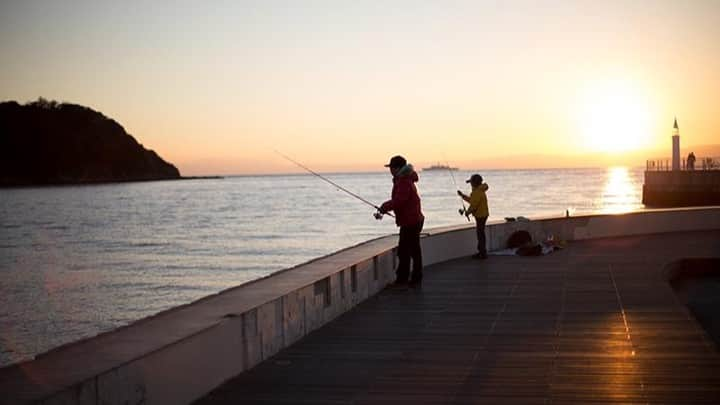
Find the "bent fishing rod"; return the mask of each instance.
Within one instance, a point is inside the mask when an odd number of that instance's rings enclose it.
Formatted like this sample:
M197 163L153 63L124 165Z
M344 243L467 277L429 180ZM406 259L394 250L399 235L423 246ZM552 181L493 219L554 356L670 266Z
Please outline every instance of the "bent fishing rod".
M461 195L459 197L461 201L462 208L457 210L458 211L460 215L464 215L466 216L467 221L470 222L470 220L469 216L465 215L466 209L465 207L464 200ZM459 192L459 188L455 179L452 169L449 164L449 161L447 161L446 164L447 167L455 187Z
M387 212L383 213L380 212L380 207L341 186L311 169L299 162L278 151L279 150L274 150L274 152L291 162L317 177L323 180L332 185L338 189L361 201L366 204L374 208L378 211L374 215L376 219L381 219L383 215L387 215L391 217L395 216Z

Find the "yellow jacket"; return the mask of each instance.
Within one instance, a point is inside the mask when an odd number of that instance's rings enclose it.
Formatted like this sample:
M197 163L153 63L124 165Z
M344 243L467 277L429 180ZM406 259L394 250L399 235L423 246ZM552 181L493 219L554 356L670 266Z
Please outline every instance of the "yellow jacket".
M489 211L486 193L489 187L487 183L483 183L478 186L473 188L469 198L469 206L466 211L470 213L476 218L487 217L489 216Z

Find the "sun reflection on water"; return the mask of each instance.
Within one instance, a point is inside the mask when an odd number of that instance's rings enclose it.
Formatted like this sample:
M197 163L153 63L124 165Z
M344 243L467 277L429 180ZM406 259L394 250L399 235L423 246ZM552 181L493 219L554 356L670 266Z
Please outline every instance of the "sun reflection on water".
M603 213L620 213L629 212L640 208L637 204L638 185L631 177L627 167L613 167L608 169L607 180L603 190L601 207Z

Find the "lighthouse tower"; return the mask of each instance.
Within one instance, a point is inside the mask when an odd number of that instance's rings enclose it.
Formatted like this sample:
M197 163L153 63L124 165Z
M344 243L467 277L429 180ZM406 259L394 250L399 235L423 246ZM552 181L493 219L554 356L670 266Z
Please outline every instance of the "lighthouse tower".
M680 143L679 128L677 123L677 119L675 118L673 129L672 138L672 171L680 170Z

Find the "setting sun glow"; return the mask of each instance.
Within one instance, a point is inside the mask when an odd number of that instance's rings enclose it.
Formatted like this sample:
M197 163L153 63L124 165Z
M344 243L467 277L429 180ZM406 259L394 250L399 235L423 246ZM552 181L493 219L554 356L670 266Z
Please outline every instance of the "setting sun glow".
M588 88L581 97L578 104L578 128L583 145L588 150L592 152L604 152L608 153L632 151L647 146L652 134L650 107L645 97L629 83L618 81L608 81Z
M504 2L485 0L452 2L452 8L441 2L394 1L381 3L358 1L220 1L208 6L196 1L135 2L133 7L115 7L116 2L90 1L0 1L0 101L32 102L40 98L85 105L117 121L146 148L154 150L186 176L288 173L303 171L272 152L278 148L320 172L382 171L387 157L399 153L421 168L447 159L453 166L476 169L641 166L648 160L670 155L673 118L682 126L682 154L715 155L720 124L717 108L720 91L720 0L676 1L630 1L524 0Z

